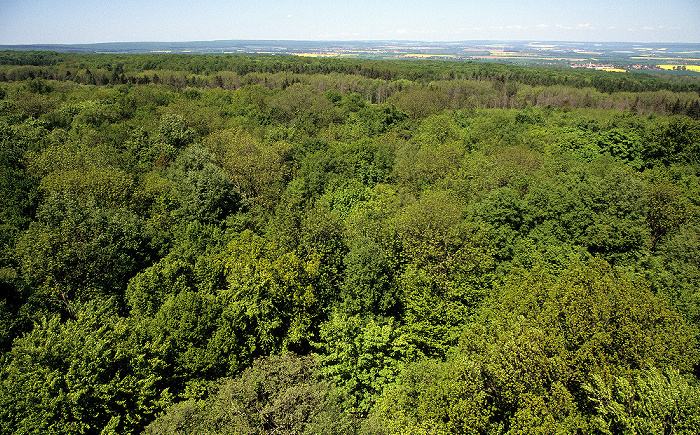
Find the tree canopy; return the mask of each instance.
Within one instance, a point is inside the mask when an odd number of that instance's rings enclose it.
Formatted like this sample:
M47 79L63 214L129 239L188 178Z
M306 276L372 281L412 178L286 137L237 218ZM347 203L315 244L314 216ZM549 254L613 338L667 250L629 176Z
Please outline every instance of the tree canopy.
M527 68L495 64L419 61L370 61L260 56L85 54L2 51L0 59L0 426L2 433L121 434L209 433L504 434L695 434L700 424L700 128L698 83L641 75L612 76L606 72Z

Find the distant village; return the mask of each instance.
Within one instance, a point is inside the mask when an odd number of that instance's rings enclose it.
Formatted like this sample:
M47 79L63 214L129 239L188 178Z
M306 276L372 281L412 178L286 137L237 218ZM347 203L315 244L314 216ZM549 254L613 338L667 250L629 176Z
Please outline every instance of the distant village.
M573 68L583 68L599 70L607 71L620 72L628 70L662 70L658 66L643 64L638 64L630 65L625 67L621 67L610 64L602 64L589 62L587 63L572 63L571 66Z

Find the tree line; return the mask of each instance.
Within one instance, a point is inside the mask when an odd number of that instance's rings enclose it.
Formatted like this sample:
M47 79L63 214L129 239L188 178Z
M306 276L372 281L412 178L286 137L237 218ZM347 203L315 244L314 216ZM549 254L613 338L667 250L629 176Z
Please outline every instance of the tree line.
M34 78L68 81L84 84L99 85L165 83L180 90L185 87L215 87L236 88L246 84L264 84L269 87L288 86L296 81L308 81L310 76L327 76L333 74L361 78L365 82L378 81L374 86L392 90L397 87L397 82L407 81L432 88L431 84L459 80L469 82L490 82L498 91L505 87L507 96L517 93L519 87L534 88L558 85L568 88L581 89L598 94L635 93L669 91L673 93L691 93L691 99L681 98L665 101L653 110L658 114L685 114L698 118L697 94L700 90L700 83L692 77L660 76L638 73L614 74L598 71L510 66L494 63L427 61L418 62L309 58L289 56L192 55L156 54L91 54L24 51L0 51L0 81L19 81ZM167 71L166 75L159 75L156 71Z

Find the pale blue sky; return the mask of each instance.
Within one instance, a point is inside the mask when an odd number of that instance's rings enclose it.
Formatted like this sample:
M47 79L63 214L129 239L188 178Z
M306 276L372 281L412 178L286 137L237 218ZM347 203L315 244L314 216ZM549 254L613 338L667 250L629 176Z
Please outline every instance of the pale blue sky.
M589 1L535 0L531 1L509 0L452 1L378 0L373 1L289 0L227 1L215 0L0 0L0 44L79 43L153 41L202 41L224 39L364 40L400 39L405 40L450 41L481 39L650 42L700 42L700 0L595 0Z

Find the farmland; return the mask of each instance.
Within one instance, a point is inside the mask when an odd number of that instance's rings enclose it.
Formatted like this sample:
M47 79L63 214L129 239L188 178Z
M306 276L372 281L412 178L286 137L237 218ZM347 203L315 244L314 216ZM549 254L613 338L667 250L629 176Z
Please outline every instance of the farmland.
M660 68L664 70L683 71L687 71L700 72L700 65L690 65L682 64L684 65L675 64L673 65L659 65L659 69ZM698 61L698 59L694 59L693 61Z
M222 41L111 43L72 45L46 45L0 46L0 50L47 50L63 52L98 53L151 53L224 54L319 57L381 60L404 59L493 62L526 66L569 67L575 64L605 64L610 66L609 70L640 71L658 74L700 74L700 44L620 43L518 41L467 41L445 42L415 41L319 41L255 40L228 40Z

